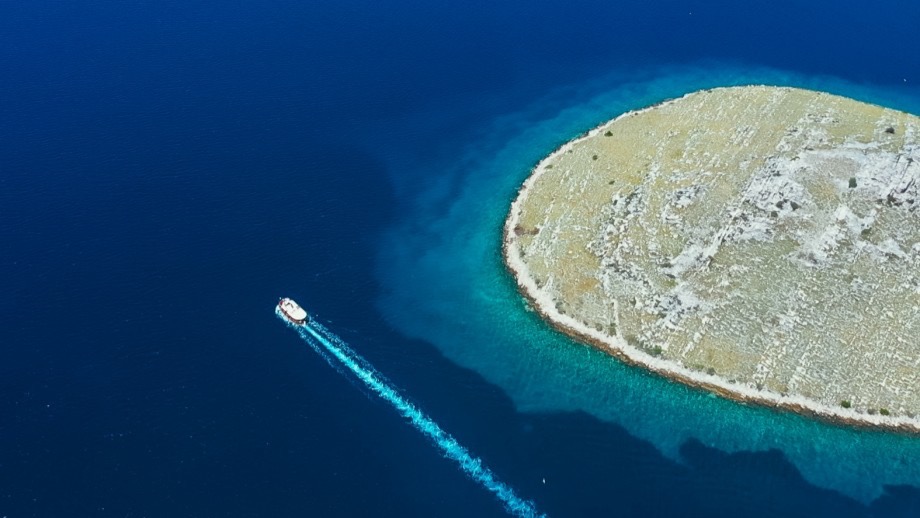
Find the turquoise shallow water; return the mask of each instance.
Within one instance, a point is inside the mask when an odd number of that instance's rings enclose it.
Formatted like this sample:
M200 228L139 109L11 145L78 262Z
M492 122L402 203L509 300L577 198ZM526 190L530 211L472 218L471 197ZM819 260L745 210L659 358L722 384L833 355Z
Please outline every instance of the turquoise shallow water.
M384 374L399 394L475 455L517 494L552 516L915 516L920 514L920 488L904 488L869 506L804 482L780 450L812 481L869 499L885 483L919 479L900 459L914 459L913 441L844 431L791 416L741 408L654 378L560 337L527 311L502 270L497 248L504 211L532 164L556 146L608 117L697 87L758 81L812 84L920 112L920 53L914 52L918 2L690 2L679 1L375 2L366 1L176 2L95 0L0 2L0 309L0 438L0 516L21 517L506 516L502 504L401 413L328 352L332 367L272 316L279 296L294 297ZM750 68L750 62L885 84L916 95ZM742 60L742 66L697 63L698 59ZM728 455L701 445L694 438L724 450L760 452Z
M811 483L844 493L865 502L880 495L885 484L920 484L920 465L910 461L920 455L920 438L843 428L785 413L733 403L624 365L609 356L576 343L548 328L524 303L502 265L499 249L501 226L512 198L534 164L554 149L584 131L623 112L703 88L745 84L787 85L822 90L919 114L920 100L898 91L857 84L830 77L809 77L773 70L707 63L689 67L652 69L615 73L551 92L496 117L474 134L445 135L436 151L420 158L390 157L389 169L400 172L394 181L411 214L389 230L379 244L378 275L385 290L377 305L390 323L407 336L432 342L451 361L474 370L504 390L522 412L582 411L622 427L635 436L649 441L666 455L679 460L679 446L692 438L726 452L780 450ZM443 112L417 114L418 119L430 118L431 128L453 115Z

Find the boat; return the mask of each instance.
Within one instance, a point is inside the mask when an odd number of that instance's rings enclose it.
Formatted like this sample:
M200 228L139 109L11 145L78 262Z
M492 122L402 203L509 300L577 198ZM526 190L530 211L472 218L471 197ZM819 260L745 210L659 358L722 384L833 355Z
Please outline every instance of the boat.
M308 321L309 317L307 313L300 305L290 298L281 298L278 303L278 307L284 317L294 324L301 325L305 324Z

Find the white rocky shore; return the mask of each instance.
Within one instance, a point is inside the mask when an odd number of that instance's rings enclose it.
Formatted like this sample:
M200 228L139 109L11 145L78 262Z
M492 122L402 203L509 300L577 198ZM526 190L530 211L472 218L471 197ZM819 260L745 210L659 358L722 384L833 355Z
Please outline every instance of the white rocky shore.
M621 116L568 143L541 161L521 188L504 226L504 261L532 306L557 329L636 365L732 399L769 405L847 424L920 432L920 129L920 120L915 116L824 93L788 88L753 86L706 90Z

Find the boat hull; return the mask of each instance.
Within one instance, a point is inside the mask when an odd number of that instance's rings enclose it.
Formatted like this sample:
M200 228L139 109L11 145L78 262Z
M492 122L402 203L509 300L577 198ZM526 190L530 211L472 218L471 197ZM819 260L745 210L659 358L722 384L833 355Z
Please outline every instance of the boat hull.
M278 308L281 313L287 320L296 325L305 325L309 320L309 316L305 310L294 301L288 298L279 299Z

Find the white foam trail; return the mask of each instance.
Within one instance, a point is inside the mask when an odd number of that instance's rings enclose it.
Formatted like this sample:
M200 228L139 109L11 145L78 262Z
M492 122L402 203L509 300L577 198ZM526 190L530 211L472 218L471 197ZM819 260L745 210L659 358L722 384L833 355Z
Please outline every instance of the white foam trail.
M319 344L316 340L304 337L307 344L335 370L344 376L345 374L341 368ZM275 313L280 318L290 327L297 329L299 326L294 325L285 318L283 316L278 308L276 307Z
M307 325L292 326L308 344L335 367L326 353L330 354L353 373L380 397L389 403L419 431L428 437L441 451L446 457L455 461L465 473L499 498L509 513L523 517L541 517L545 516L537 511L533 503L518 497L511 487L497 479L490 469L483 464L482 460L472 455L448 433L444 431L429 417L399 394L397 390L362 357L352 350L345 342L319 323L311 322ZM318 348L317 343L321 345L325 350ZM279 317L286 321L276 310Z

